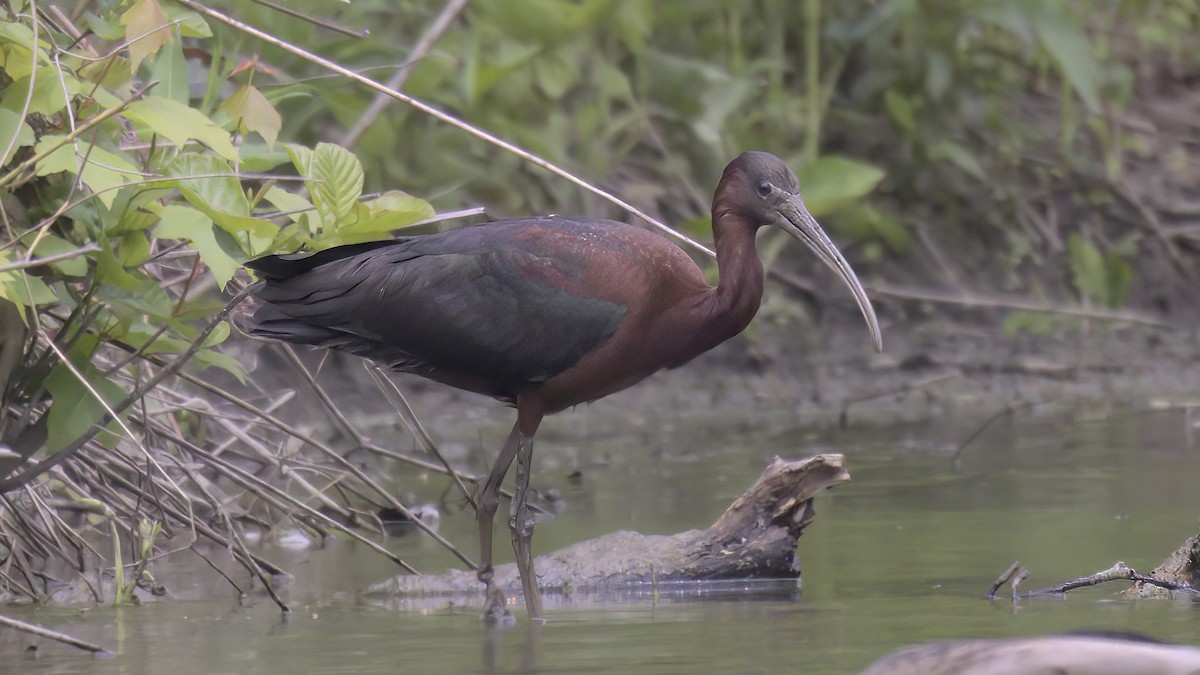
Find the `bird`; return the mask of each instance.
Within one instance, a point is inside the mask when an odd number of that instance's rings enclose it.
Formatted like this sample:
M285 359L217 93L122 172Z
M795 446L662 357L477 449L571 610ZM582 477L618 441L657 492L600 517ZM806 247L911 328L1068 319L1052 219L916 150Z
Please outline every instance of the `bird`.
M489 603L493 602L492 534L500 486L515 459L516 475L509 526L528 614L535 621L545 620L532 562L533 517L527 503L534 437L544 417L622 391L660 370L676 368L741 332L756 314L763 296L764 268L755 248L755 234L764 226L776 226L802 242L847 285L867 323L875 348L883 350L877 317L858 276L804 205L798 180L785 161L766 151L747 151L727 164L713 196L711 215L719 282L711 286L694 260L666 237L624 222L557 215L501 220L443 232L338 246L321 251L264 256L245 263L260 279L248 289L256 304L239 326L249 336L342 351L369 359L391 370L415 374L460 389L491 397L516 408L516 420L494 464L478 488L476 516L481 552L477 572ZM484 617L497 615L497 608L486 607Z

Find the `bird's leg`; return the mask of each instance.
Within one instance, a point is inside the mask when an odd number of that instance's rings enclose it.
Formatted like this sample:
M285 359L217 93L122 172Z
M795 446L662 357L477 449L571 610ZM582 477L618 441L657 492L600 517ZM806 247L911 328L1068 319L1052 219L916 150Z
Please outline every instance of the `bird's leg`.
M499 505L499 490L504 477L519 447L519 428L515 425L477 496L477 506L476 519L479 526L480 540L480 562L477 575L478 580L486 585L485 594L486 599L483 618L502 616L507 611L503 605L504 595L493 593L492 583L494 574L492 559L492 540L494 517ZM500 605L496 607L497 597Z
M537 584L536 574L533 566L531 542L535 521L527 503L532 454L533 438L520 433L516 458L517 469L514 496L511 502L510 527L515 554L527 607L531 620L538 621L543 619L541 596Z

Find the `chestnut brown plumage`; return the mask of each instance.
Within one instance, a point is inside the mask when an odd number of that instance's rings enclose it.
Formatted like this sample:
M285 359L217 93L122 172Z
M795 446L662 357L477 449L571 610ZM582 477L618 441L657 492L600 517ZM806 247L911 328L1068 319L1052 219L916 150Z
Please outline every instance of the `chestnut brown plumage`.
M268 256L246 264L264 279L251 293L262 303L243 327L252 335L354 353L398 371L414 373L458 388L494 397L517 407L517 422L479 492L477 516L481 543L480 579L490 587L492 573L491 536L500 485L515 457L518 469L510 527L530 617L541 619L542 609L532 564L530 543L534 522L526 503L533 438L544 416L623 390L661 369L677 367L744 330L761 303L764 271L755 248L756 230L774 224L803 242L849 286L879 349L882 341L873 309L853 271L804 206L796 177L782 160L767 152L746 152L728 164L713 197L712 223L720 280L716 287L709 285L695 262L675 244L647 230L613 221L554 216L500 221L448 232L338 247L312 254Z

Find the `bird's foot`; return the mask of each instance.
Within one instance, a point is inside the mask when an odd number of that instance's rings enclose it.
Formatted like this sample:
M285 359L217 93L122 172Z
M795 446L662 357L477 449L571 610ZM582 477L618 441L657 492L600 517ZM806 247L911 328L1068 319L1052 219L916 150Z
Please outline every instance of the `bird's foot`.
M485 593L490 593L492 589L492 583L494 576L494 568L490 565L481 566L477 571L477 580L485 585Z
M484 609L480 619L484 624L503 626L512 625L516 620L514 615L509 610L507 606L507 596L500 588L489 585L487 592Z

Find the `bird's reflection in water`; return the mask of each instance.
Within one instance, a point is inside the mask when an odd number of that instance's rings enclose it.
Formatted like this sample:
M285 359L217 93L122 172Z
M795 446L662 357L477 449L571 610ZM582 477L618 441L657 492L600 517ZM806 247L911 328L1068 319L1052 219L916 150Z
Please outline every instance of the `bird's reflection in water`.
M518 627L512 621L503 624L487 623L483 624L482 655L481 672L489 675L508 672L525 673L537 672L537 657L544 623L539 621L524 622ZM499 650L506 641L524 640L519 667L505 669L499 662Z

